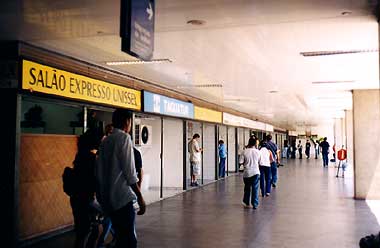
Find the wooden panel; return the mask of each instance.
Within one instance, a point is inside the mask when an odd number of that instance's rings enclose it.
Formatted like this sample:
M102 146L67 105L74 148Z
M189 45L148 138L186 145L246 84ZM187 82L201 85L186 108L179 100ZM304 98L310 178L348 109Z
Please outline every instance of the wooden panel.
M20 153L20 170L19 209L20 219L19 226L20 238L25 239L69 225L73 224L72 214L68 196L63 192L62 181L61 177L65 166L72 165L77 148L77 136L63 135L36 135L24 134L21 136Z

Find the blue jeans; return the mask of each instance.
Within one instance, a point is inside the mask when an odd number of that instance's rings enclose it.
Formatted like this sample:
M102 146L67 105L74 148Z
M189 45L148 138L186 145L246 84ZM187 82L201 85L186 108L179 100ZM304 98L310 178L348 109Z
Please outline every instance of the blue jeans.
M219 175L220 179L221 177L225 177L225 164L226 158L220 158L219 167Z
M260 183L261 195L264 196L265 196L266 193L271 193L271 168L266 166L260 166Z
M271 165L271 172L272 180L272 184L276 184L278 179L277 170L277 164L276 162L272 162Z
M137 238L135 230L135 211L133 205L133 200L126 205L120 209L117 210L110 214L110 216L115 234L116 243L115 248L127 247L130 248L137 248Z
M323 164L324 168L326 166L328 166L328 153L322 153L323 160Z
M244 191L243 202L247 205L249 205L251 199L251 203L253 207L257 207L259 204L259 185L260 175L258 174L255 175L247 178L243 178L244 182Z

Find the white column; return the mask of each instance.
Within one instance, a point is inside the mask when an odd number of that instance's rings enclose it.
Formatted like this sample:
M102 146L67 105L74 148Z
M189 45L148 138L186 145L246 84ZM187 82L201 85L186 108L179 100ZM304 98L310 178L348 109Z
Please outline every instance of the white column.
M360 199L380 199L380 90L353 90L353 119L354 141L354 160L355 198Z

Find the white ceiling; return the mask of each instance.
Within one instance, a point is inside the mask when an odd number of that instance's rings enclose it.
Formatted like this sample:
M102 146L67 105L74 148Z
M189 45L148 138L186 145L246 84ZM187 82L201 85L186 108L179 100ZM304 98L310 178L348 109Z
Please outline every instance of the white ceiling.
M154 59L169 58L174 62L167 64L112 66L108 67L213 102L245 112L261 120L266 120L280 127L292 129L302 126L314 126L319 123L342 115L342 110L351 108L352 102L351 89L379 88L379 59L378 52L314 57L302 57L299 52L363 49L377 49L379 45L378 32L378 24L372 10L377 1L359 0L281 0L156 0L156 26ZM0 11L0 37L11 39L20 39L42 47L50 49L104 66L106 61L118 61L132 58L120 51L119 24L119 1L114 0L80 1L69 0L63 1L36 0L34 1L4 2ZM206 20L206 25L197 28L186 23L192 19ZM206 88L193 87L200 84L222 84L224 87ZM348 81L347 83L313 83L311 82ZM351 11L352 15L342 16L342 11Z

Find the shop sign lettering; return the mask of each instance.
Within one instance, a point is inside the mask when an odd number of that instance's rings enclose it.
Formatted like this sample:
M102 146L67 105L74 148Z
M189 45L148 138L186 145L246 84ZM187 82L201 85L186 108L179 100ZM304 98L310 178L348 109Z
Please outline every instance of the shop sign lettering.
M23 60L23 68L22 89L33 91L76 99L122 107L129 108L137 110L141 110L141 92L136 90L131 89L91 78L57 69L26 60Z
M194 108L193 104L185 102L164 96L144 91L144 111L147 112L157 113L166 115L189 118L194 118Z

